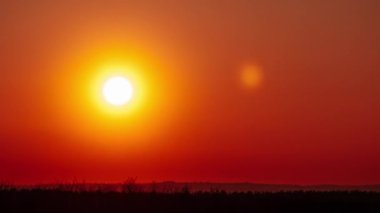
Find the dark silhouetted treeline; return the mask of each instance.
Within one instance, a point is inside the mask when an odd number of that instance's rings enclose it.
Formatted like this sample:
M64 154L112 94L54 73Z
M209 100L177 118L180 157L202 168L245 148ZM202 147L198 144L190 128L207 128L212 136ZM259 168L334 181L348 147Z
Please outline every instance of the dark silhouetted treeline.
M296 192L254 193L249 192L241 193L227 193L223 191L203 192L191 193L185 189L181 192L170 193L146 192L133 192L127 188L124 192L84 191L70 191L38 189L20 189L4 188L0 190L0 212L25 212L56 213L67 212L73 213L78 212L82 213L115 212L136 212L140 213L151 212L245 212L325 212L380 212L380 193L355 191L351 192L304 192L300 191Z

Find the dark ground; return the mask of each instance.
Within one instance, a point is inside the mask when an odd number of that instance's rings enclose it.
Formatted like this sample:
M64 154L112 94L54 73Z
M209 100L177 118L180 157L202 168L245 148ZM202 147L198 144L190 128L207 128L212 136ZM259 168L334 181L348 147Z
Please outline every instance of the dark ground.
M74 192L55 190L22 190L9 189L5 190L0 190L0 212L45 212L50 213L71 212L91 213L104 212L137 212L141 213L148 212L264 212L268 213L273 212L375 212L380 212L380 193L368 192L290 192L264 193L233 193L217 192L191 193L187 192L169 193L128 193L106 192Z

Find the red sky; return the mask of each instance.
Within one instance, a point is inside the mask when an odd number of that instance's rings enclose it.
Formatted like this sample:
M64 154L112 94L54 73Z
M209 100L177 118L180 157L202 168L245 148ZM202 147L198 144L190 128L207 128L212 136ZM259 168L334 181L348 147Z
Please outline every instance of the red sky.
M139 181L215 181L220 182L245 181L267 183L325 184L380 184L380 83L380 12L380 2L376 0L317 1L291 0L266 1L262 0L171 0L165 1L147 0L125 1L107 0L50 1L2 0L0 7L0 180L18 183L36 183L69 180L103 181L110 182L121 181L130 176L137 177ZM114 63L134 64L145 95L135 109L125 114L110 114L89 99L91 95L83 89L99 75L98 67ZM258 68L261 81L248 87L241 78L243 69L248 66Z

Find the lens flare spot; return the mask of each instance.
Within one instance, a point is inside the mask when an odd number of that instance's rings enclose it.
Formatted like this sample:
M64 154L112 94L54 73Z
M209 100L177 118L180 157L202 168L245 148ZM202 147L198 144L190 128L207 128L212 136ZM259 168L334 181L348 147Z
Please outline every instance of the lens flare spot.
M263 79L262 69L259 66L255 65L247 65L242 68L240 77L241 79L242 84L247 88L251 89L259 87L262 83Z

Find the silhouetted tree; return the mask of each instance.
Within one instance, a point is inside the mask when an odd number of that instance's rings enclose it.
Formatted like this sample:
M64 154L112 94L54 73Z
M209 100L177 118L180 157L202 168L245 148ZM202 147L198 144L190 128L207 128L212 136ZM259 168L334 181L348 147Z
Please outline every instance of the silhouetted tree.
M128 178L123 182L121 186L122 188L122 192L127 193L134 193L142 191L139 189L141 189L136 183L137 178L135 177L130 177Z

